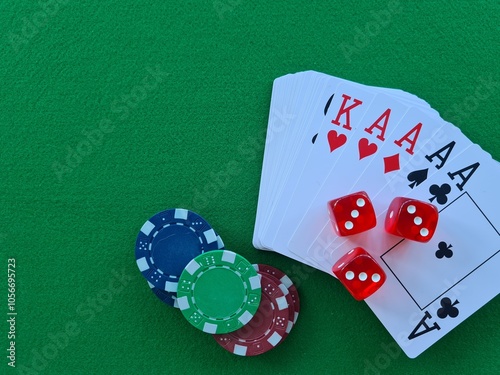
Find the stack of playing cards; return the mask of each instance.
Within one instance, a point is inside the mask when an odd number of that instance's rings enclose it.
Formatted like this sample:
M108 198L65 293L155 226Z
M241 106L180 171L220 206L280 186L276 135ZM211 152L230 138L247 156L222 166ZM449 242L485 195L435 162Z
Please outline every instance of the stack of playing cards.
M498 294L500 285L496 278L500 265L500 201L495 190L500 181L500 165L478 146L465 137L457 127L445 121L424 100L400 90L366 86L316 72L309 71L283 76L274 81L253 243L258 249L275 251L334 276L331 269L335 262L352 248L360 246L370 253L386 272L387 279L380 289L365 300L369 306L409 357L414 358ZM408 240L388 234L384 229L384 217L391 201L400 195L435 204L439 211L439 223L432 238L427 244ZM358 191L365 191L372 201L377 217L377 227L359 234L345 237L337 236L328 215L327 201Z

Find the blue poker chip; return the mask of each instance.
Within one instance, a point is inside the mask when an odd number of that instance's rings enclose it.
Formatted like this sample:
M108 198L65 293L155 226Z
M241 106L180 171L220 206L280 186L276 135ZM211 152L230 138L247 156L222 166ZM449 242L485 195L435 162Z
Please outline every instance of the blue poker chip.
M137 265L142 274L153 287L167 292L176 293L178 280L184 268L194 257L207 251L221 249L224 245L222 240L205 220L199 215L189 210L176 208L163 211L153 216L143 225L137 237L135 251Z

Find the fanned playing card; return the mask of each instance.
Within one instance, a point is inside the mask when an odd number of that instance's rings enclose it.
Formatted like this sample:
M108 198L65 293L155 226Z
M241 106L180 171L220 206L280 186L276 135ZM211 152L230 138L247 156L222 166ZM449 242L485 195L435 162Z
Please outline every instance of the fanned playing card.
M422 99L401 90L367 86L313 71L306 71L277 78L273 85L253 243L257 249L274 251L334 276L332 268L351 249L358 247L365 249L379 265L387 277L382 286L365 300L369 306L409 357L416 357L499 293L500 283L491 282L500 266L500 204L494 193L500 178L500 165L478 146L473 144L457 127L445 121ZM396 197L409 197L433 204L440 214L435 233L427 243L418 242L389 234L384 228L384 222L390 202ZM327 201L361 191L368 193L376 215L375 228L353 235L339 236L327 209ZM349 225L353 227L358 223L354 219Z

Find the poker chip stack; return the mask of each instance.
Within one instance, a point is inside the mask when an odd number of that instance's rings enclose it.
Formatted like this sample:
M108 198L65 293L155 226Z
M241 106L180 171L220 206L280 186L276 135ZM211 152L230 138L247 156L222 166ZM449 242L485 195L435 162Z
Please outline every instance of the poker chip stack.
M222 239L200 215L185 209L170 209L156 214L143 225L137 238L135 252L138 268L147 281L154 294L167 305L178 308L190 324L202 331L213 335L218 344L228 351L241 356L253 356L265 353L275 347L285 339L296 322L300 309L300 303L297 289L287 275L272 266L260 264L251 264L239 254L225 249Z

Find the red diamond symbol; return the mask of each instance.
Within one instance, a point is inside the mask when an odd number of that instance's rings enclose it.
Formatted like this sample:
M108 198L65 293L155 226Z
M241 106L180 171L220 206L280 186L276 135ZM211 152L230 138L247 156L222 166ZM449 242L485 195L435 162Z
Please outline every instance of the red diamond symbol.
M383 158L384 160L384 173L388 173L400 169L399 158L399 153L397 153L397 154Z

